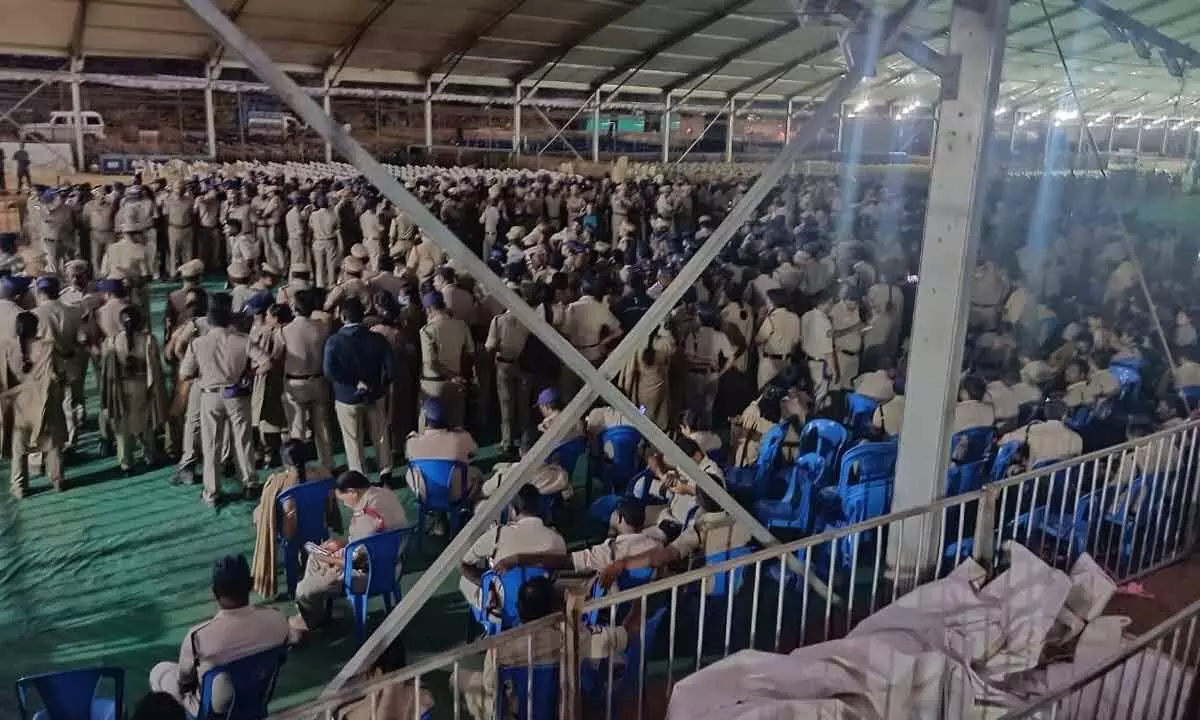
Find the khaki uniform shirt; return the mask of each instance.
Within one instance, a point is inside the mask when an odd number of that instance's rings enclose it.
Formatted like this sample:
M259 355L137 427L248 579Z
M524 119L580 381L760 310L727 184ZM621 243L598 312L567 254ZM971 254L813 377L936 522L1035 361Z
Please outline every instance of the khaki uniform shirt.
M192 627L184 637L179 653L179 675L181 682L199 687L200 680L207 671L216 666L286 644L289 636L289 626L285 616L276 609L249 605L241 608L219 610L211 620ZM214 709L225 710L232 700L232 686L226 682L217 682L214 688ZM185 705L198 707L198 692L185 697Z
M336 214L328 208L319 208L313 212L309 218L309 224L314 242L318 241L333 242L337 239L338 223Z
M858 311L852 311L841 301L832 306L830 313L830 319L835 335L833 341L836 348L840 351L850 354L856 354L862 351L863 344L862 333L856 330L841 335L837 334L863 324Z
M479 566L523 554L551 554L566 555L566 543L560 534L555 530L546 526L539 517L522 517L513 521L486 531L476 541L464 556L462 562L467 565Z
M905 396L897 395L890 400L877 408L873 417L873 425L881 430L889 436L896 436L901 433L905 406Z
M670 545L685 559L701 552L706 556L745 546L750 542L751 536L741 525L736 523L725 511L700 514Z
M783 308L776 308L767 313L755 337L755 343L763 355L785 356L791 353L797 344L803 342L802 319L791 311Z
M1200 385L1200 363L1196 363L1189 360L1184 360L1175 371L1174 375L1176 385L1180 388L1195 386Z
M144 246L132 241L127 238L123 238L108 246L101 263L100 275L108 277L117 276L128 278L139 278L148 277L151 273L146 257L146 250Z
M485 344L487 350L496 354L497 359L504 362L515 362L519 357L529 336L529 331L512 312L506 312L494 317L491 322Z
M997 420L1010 420L1016 418L1019 413L1019 407L1018 396L1004 383L997 380L988 384L987 389L987 400L992 406Z
M317 376L323 374L323 352L328 333L324 325L315 321L309 317L297 316L280 329L284 344L283 364L285 376L294 377Z
M988 403L971 400L957 402L955 410L953 432L957 433L967 429L979 427L989 427L995 424L996 416L993 406Z
M566 306L563 324L563 333L581 353L593 363L603 358L604 348L601 344L603 340L608 340L620 333L620 324L607 306L593 297L586 296ZM605 326L610 330L602 338L602 330Z
M422 378L427 379L450 380L442 375L439 366L447 369L457 376L463 374L463 357L475 353L474 342L468 327L462 320L452 317L444 316L433 319L421 328L419 332L422 358Z
M1000 441L1001 445L1014 441L1027 443L1029 454L1029 467L1039 462L1051 459L1064 460L1080 455L1084 449L1081 437L1057 419L1043 422L1037 422L1011 432L1002 437Z
M801 319L800 328L800 340L802 349L807 356L814 360L824 359L833 353L833 327L829 317L819 309L815 308L805 313Z
M185 193L180 196L173 193L165 199L165 212L167 220L169 226L178 228L191 227L192 225L195 202L190 194Z
M877 370L859 376L854 384L854 392L882 403L886 402L895 397L894 380L885 371Z
M226 328L212 328L204 335L195 339L187 349L178 373L183 378L197 378L201 389L213 389L235 384L250 372L252 363L266 362L266 356L250 343L248 335Z
M416 274L419 279L423 280L432 276L437 268L443 264L445 260L444 252L431 241L424 240L410 250L405 265Z
M122 332L119 320L120 312L130 304L127 300L114 298L106 301L96 311L96 321L99 329L105 337L113 336Z
M383 531L407 528L410 524L403 504L395 493L389 489L373 487L366 490L357 508L353 510L347 533L348 539L352 542Z
M707 327L700 327L684 339L683 347L689 371L704 371L709 373L716 372L720 366L720 358L731 359L735 352L725 333Z
M578 572L598 572L614 562L621 559L638 556L662 546L654 537L641 533L628 533L612 537L605 541L571 553L571 559L574 570Z

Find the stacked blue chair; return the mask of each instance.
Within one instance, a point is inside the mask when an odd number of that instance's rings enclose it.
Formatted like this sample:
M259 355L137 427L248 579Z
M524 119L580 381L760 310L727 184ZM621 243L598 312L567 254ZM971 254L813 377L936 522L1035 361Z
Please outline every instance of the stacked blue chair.
M560 664L555 663L530 667L521 666L500 668L498 675L495 712L495 720L553 720L559 716Z
M845 452L840 464L837 485L821 491L813 532L819 533L845 527L881 516L889 512L899 445L893 441L862 443ZM850 569L856 556L855 549L874 548L876 529L837 539L836 561L830 557L834 552L827 543L817 547L813 558L819 568L825 568L827 578L839 569Z
M618 494L624 491L628 483L642 469L641 444L642 439L639 432L631 426L620 425L607 428L601 433L599 440L601 448L598 459L600 480L607 493ZM590 482L587 499L590 505ZM607 455L606 448L611 450L612 456Z
M1120 361L1115 361L1110 365L1109 370L1117 379L1121 387L1120 399L1125 405L1138 396L1141 386L1141 377L1142 361L1138 358L1131 358Z
M826 474L825 462L817 453L808 453L797 458L789 474L787 490L783 498L776 500L760 500L755 503L754 512L757 519L767 527L774 529L781 528L807 533L811 532L812 524L813 498Z
M825 461L826 473L825 484L832 481L833 473L837 472L841 456L850 440L849 430L843 425L835 421L822 418L818 418L809 421L804 427L800 435L800 447L802 453L815 452Z
M546 462L550 464L557 464L565 471L568 477L568 482L572 481L580 459L587 453L587 439L583 436L577 436L561 443L552 451ZM551 525L556 524L565 506L565 498L561 492L542 496L542 517Z
M113 667L99 667L35 675L20 678L14 683L20 720L124 720L123 690L124 686L124 670ZM111 697L100 696L98 692L100 684L107 679L114 683L114 691ZM44 710L33 711L31 691L36 693Z
M1008 477L1010 470L1018 460L1019 452L1024 444L1019 441L1010 441L999 446L991 464L989 475L989 482L998 482Z
M726 472L726 484L728 489L749 498L764 499L770 493L782 453L783 445L792 426L787 423L778 423L763 435L754 466L729 468Z
M614 714L618 712L617 703L623 698L636 690L641 672L643 648L647 654L654 645L668 608L661 607L645 619L643 634L639 637L633 637L627 645L623 655L624 662L619 666L613 668L614 684L611 695ZM581 665L580 690L589 703L596 707L607 706L610 693L606 692L609 672L609 663L607 659L594 663L585 663Z
M409 469L419 473L424 482L425 490L425 499L418 498L419 512L418 527L425 528L425 519L434 512L445 512L448 516L451 537L456 533L471 510L468 498L464 495L455 499L453 493L455 487L466 489L469 469L466 463L448 459L427 459L409 459ZM419 551L424 532L419 532L416 537Z
M847 397L848 411L846 424L854 433L857 437L866 438L872 436L874 415L879 403L875 399L856 393L850 393Z
M1134 569L1135 555L1150 559L1145 547L1147 543L1153 548L1156 542L1154 532L1147 526L1152 522L1151 509L1157 504L1162 485L1154 475L1140 474L1123 488L1108 488L1104 496L1108 506L1101 509L1103 523L1110 535L1117 539L1109 544L1118 547L1115 570L1120 575L1123 567L1127 573Z
M651 568L639 568L624 571L615 581L613 591L618 592L623 591L647 584L653 580L655 575L655 570ZM610 622L612 616L608 610L602 613L598 608L583 615L584 622L590 625L597 625ZM603 597L609 592L597 582L593 582L590 595L591 599L598 599ZM621 623L631 607L631 603L623 603L617 606L616 622Z
M287 649L286 644L213 667L207 671L201 680L200 708L195 720L260 720L268 716L267 707L273 694L280 669L286 659ZM222 708L214 708L214 691L218 678L224 677L232 691L228 705Z
M989 451L995 438L995 429L989 426L973 427L955 433L952 437L950 445L951 464L947 474L946 496L950 497L978 490L986 482Z
M1186 386L1180 389L1187 404L1189 411L1195 411L1200 408L1200 386L1195 385L1191 386Z
M481 578L481 596L479 610L472 612L487 635L492 636L521 625L517 607L517 600L521 586L530 579L549 576L549 572L539 567L523 567L517 566L498 574L490 570L484 573Z
M305 482L289 488L278 495L275 502L276 521L287 586L288 597L294 599L300 571L305 560L304 545L309 542L320 544L329 538L326 510L329 497L333 494L335 484L332 478ZM289 501L293 504L295 511L295 532L291 538L283 537L285 507Z
M357 642L361 643L366 638L367 606L370 597L382 596L388 613L400 602L402 593L400 579L402 572L402 560L412 528L405 528L376 533L348 544L345 549L346 562L344 566L343 581L344 591L354 610ZM361 556L366 558L365 583L361 583L361 592L356 589L354 581L354 560Z

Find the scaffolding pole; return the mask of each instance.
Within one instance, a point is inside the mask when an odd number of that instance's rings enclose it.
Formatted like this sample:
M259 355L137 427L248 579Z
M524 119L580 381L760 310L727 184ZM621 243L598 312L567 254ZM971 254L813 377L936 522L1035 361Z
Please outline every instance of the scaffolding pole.
M327 82L325 86L325 91L323 95L323 110L326 116L332 119L332 100L330 90L330 86ZM324 155L326 163L332 163L333 159L333 145L327 138L324 147Z
M957 82L943 84L933 158L910 353L907 383L904 432L901 437L892 510L901 511L928 503L944 494L954 407L957 400L965 331L970 303L970 282L974 274L987 182L988 140L991 136L1007 32L1010 0L953 0L949 55L958 62ZM892 541L890 565L899 573L909 568L899 568L898 557L921 566L929 562L928 539L941 537L941 527L931 527L927 532L904 533L902 550L896 537Z
M215 125L215 109L214 92L212 78L208 76L204 89L205 115L205 122L207 146L207 153L210 160L216 161L217 157L217 145Z
M792 131L794 108L794 101L790 98L787 102L785 123L784 128L784 142L786 143L791 140Z
M727 131L725 141L724 161L727 163L733 163L733 153L735 114L736 109L734 97L729 97L728 106Z
M671 94L668 90L664 99L664 107L662 117L661 137L662 147L662 162L664 165L670 162L671 125L670 118L672 110L671 103Z
M78 172L86 172L87 168L85 155L84 132L82 109L81 90L83 62L82 58L76 58L71 61L71 84L72 115L74 127L74 139L76 155L76 167Z
M521 86L518 84L514 90L513 119L512 125L513 129L511 151L516 156L520 156L521 152L522 118L522 97Z
M591 153L593 163L599 163L600 159L600 141L601 105L600 92L598 89L594 96L594 104L592 116Z
M1107 143L1107 153L1111 154L1113 152L1116 134L1118 127L1117 116L1113 114L1110 121L1110 126L1109 135Z
M666 434L643 415L610 380L643 344L653 329L661 324L741 225L752 214L832 112L857 86L863 70L855 67L831 92L830 102L824 103L799 135L767 169L642 318L597 369L538 313L526 304L418 200L409 193L365 150L328 116L210 0L183 0L184 4L274 90L306 122L330 142L386 197L407 215L466 272L471 274L585 382L583 387L492 496L478 506L474 515L418 580L406 596L337 675L323 695L328 696L369 666L396 638L447 577L457 569L461 556L515 495L532 470L542 464L554 446L600 395L663 454L664 460L693 481L760 542L772 546L778 541L715 480L709 477ZM903 8L888 17L884 49L893 47L905 21L920 1L908 0ZM809 583L822 596L832 597L815 576ZM802 570L802 566L789 555L789 564Z
M1135 157L1140 157L1142 151L1145 122L1144 118L1138 118L1138 130L1136 138L1135 153Z
M432 152L433 144L433 89L431 80L427 80L424 98L424 142L426 153L427 163Z

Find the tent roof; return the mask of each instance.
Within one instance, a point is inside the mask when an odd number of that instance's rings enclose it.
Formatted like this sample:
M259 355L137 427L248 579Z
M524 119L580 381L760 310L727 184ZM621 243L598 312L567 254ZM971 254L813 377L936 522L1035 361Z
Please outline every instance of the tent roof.
M841 15L809 16L799 22L792 0L323 0L216 0L219 6L278 63L293 71L335 73L339 82L422 85L427 77L436 83L504 87L540 80L545 91L613 91L658 94L667 89L696 98L734 96L767 100L818 99L845 68L836 35L847 23ZM0 52L30 56L65 56L82 53L89 62L107 58L143 58L152 73L154 60L224 61L230 67L237 64L178 0L6 0L6 22L0 25ZM1045 0L1077 84L1090 111L1152 111L1156 108L1187 115L1182 81L1170 75L1155 54L1143 61L1129 42L1116 42L1099 18L1074 0ZM1027 0L1013 5L1001 102L1053 107L1067 88L1039 0ZM1193 0L1111 0L1108 4L1184 43L1200 33L1200 16ZM895 55L865 91L873 102L936 99L937 79ZM933 0L909 22L909 33L944 52L951 0ZM898 6L898 0L874 0L881 5Z

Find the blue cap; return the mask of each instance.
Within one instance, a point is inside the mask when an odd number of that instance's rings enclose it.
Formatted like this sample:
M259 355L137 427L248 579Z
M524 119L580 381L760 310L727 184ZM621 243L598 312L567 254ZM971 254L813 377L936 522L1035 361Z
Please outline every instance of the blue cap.
M445 409L444 404L439 398L431 397L424 402L423 409L423 413L428 424L439 425L445 421Z
M587 251L587 246L579 241L572 240L567 242L567 251L573 253L583 253Z
M258 314L266 311L273 303L273 299L270 291L260 291L248 297L244 306L244 312L248 314Z
M424 308L428 308L442 299L441 293L436 291L425 294L422 298L422 305Z
M40 198L44 202L49 202L53 200L59 196L56 191L52 189L47 189L42 192Z
M560 396L558 390L554 388L544 388L539 393L537 397L537 405L551 405L557 402Z
M26 291L32 282L32 278L21 275L11 275L3 278L2 282L4 287L12 293L18 295Z
M47 290L59 284L57 276L39 276L35 282L35 287L39 290Z
M97 289L99 292L108 293L119 291L122 286L122 282L118 279L107 278L97 281Z

